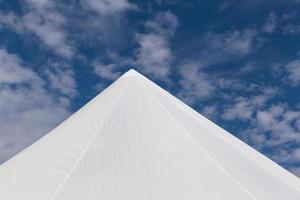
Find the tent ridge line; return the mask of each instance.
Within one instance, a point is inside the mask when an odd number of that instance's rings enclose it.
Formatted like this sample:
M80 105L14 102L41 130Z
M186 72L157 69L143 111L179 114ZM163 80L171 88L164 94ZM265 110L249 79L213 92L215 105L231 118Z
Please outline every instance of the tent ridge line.
M277 163L272 160L242 140L239 140L232 135L234 134L232 134L220 126L193 109L185 104L185 103L176 98L173 94L165 90L163 90L157 85L152 85L157 88L158 88L159 93L164 96L167 94L174 98L174 100L182 106L189 111L193 113L193 118L197 118L194 115L200 117L208 123L214 127L207 126L204 122L197 120L199 122L211 129L213 130L220 129L226 133L229 140L233 140L235 143L237 139L247 150L242 150L238 148L229 141L228 141L222 137L214 136L221 140L225 142L245 156L253 162L259 167L263 170L266 171L272 175L276 178L285 183L293 190L300 192L300 187L296 187L300 185L300 179L295 175L284 168ZM288 178L281 176L273 170L268 169L267 167L256 159L254 159L251 157L253 153L252 151L253 151L258 155L253 155L255 156L260 155L261 157L259 159L262 160L268 164L272 163L270 164L276 165L276 170L280 170L282 172L280 173L286 172L289 176ZM294 179L293 182L296 182L296 185L291 183L290 179ZM144 78L149 82L149 78L145 77ZM250 151L248 150L250 147Z
M249 152L252 151L253 151L263 157L259 159L264 159L264 162L268 162L268 165L270 161L271 163L277 165L275 166L281 169L275 169L287 172L288 172L288 174L293 177L288 177L289 179L293 178L292 179L296 178L298 180L292 180L297 182L296 184L300 186L300 179L295 175L289 172L289 171L282 167L278 164L248 144L241 140L237 141L243 144L243 147L247 148L247 150L241 150L231 143L231 141L227 141L227 140L222 137L214 136L232 146L235 149L252 161L259 167L266 171L277 178L281 181L285 182L289 187L296 191L300 192L300 188L295 185L290 183L290 181L286 179L286 178L279 175L273 170L268 169L267 167L256 159L254 159L251 157L253 153L254 152ZM178 99L172 94L167 91L163 90L157 85L152 85L160 90L158 92L164 96L167 94L171 95L177 103L178 103L182 106L189 111L193 113L193 118L197 118L194 115L199 116L208 123L214 127L212 127L208 126L204 123L202 121L196 120L206 126L214 131L214 130L219 129L226 132L227 134L226 136L231 140L235 141L236 143L237 138L236 138L229 132L220 126L193 109ZM248 150L250 147L250 150L251 151ZM147 77L146 80L148 80Z
M180 128L182 129L186 136L190 138L208 157L211 161L227 175L234 183L249 195L252 199L256 200L257 198L249 191L243 186L228 172L204 149L186 130L178 120L170 113L166 107L161 104L158 100L152 93L148 87L144 82L144 80L142 80L142 82L144 86L153 99L157 102L158 105L164 109L167 114L168 115L173 119L175 123L177 123ZM140 76L139 78L141 78ZM147 79L146 80L147 82Z
M68 174L65 178L64 180L58 188L53 194L50 200L54 200L57 196L63 187L67 182L71 176L73 172L77 167L84 156L87 152L91 144L92 144L99 134L99 130L101 130L103 126L115 108L116 106L119 102L121 98L125 92L128 85L128 80L125 87L124 85L124 87L121 94L119 95L118 99L117 99L109 113L106 117L102 124L102 126L97 130L95 134L88 143L86 147L84 149L82 153L77 160L77 161L74 165L70 170Z

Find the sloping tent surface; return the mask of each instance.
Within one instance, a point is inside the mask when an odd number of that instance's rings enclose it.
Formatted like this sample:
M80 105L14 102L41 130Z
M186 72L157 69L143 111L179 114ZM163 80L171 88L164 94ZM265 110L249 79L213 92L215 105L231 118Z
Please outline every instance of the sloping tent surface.
M299 179L204 117L162 89L134 70L130 70L81 109L44 137L5 163L0 166L0 200L94 200L98 199L109 200L221 200L300 200L300 183Z

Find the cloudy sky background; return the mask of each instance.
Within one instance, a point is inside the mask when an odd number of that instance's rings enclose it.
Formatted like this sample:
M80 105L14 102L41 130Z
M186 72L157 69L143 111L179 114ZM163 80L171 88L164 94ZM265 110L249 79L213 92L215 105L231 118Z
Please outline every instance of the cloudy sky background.
M246 1L232 0L222 1L200 0L196 1L156 0L146 2L142 1L114 0L67 0L63 1L49 0L0 0L0 163L5 161L41 137L81 107L131 67L136 69L213 121L289 170L300 176L300 0L250 0Z

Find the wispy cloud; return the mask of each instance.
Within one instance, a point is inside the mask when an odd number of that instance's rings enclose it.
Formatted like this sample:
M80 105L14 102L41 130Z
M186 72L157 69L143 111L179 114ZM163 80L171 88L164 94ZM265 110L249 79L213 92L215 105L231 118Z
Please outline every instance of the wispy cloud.
M286 105L282 104L276 104L278 105L273 105L267 109L259 110L256 115L257 124L259 128L265 132L272 131L272 136L265 141L264 140L264 145L267 146L281 145L289 142L293 142L300 143L300 130L297 125L298 121L296 120L300 119L300 110L295 110L289 109Z
M167 37L173 36L179 24L177 17L171 12L169 11L165 11L167 12L163 12L157 13L153 20L148 21L145 23L145 27L151 32L155 33L155 34Z
M217 64L223 64L229 61L242 59L251 54L256 52L262 45L264 43L264 39L260 35L258 30L254 28L239 29L233 28L228 28L230 29L220 32L213 30L209 30L199 35L190 38L186 38L182 43L179 50L175 50L179 57L184 57L185 59L189 59L200 62L202 65L207 66Z
M76 89L76 85L75 74L71 66L68 65L63 63L55 62L51 63L45 68L44 73L46 77L48 80L50 89L60 92L61 95L65 95L66 97L71 98L77 95L78 93Z
M211 98L211 96L216 88L215 82L213 82L214 79L204 72L199 63L195 62L196 63L190 63L184 64L180 67L180 71L179 71L181 76L180 85L181 88L177 95L186 102L190 104L193 104L199 101L204 99Z
M221 117L225 120L234 120L236 119L246 121L252 121L256 111L265 106L266 102L276 95L277 91L276 89L270 88L265 88L262 93L248 98L246 97L236 97L233 101L232 103L228 104L228 107L225 107L224 111Z
M206 105L208 106L204 106L204 107L200 112L200 113L208 118L212 119L216 119L216 118L218 114L218 109L216 105Z
M38 74L28 67L24 67L21 60L16 55L8 53L5 49L0 49L0 70L1 74L0 83L0 138L0 163L4 161L36 140L45 134L58 123L67 116L69 115L69 100L63 97L53 96L45 89L46 83Z
M300 25L298 24L290 24L288 25L283 27L282 30L283 28L283 33L288 34L299 34L300 32Z
M299 59L295 59L297 60L294 60L290 62L286 65L285 66L285 67L287 71L287 78L290 83L294 86L300 85L300 61Z
M254 51L261 43L261 39L258 34L256 30L248 29L242 31L238 30L234 30L221 33L208 32L203 38L201 42L201 46L206 49L201 54L203 63L208 63L208 64L212 63L221 62L225 60L232 59L232 57L244 56Z
M144 23L145 32L136 32L134 39L137 45L137 47L133 49L133 57L128 57L120 56L116 53L109 53L108 58L113 61L108 64L104 64L98 60L93 63L94 68L94 72L101 77L109 80L113 80L115 78L120 75L120 69L128 67L134 67L138 69L145 74L150 75L155 79L161 80L165 82L169 82L169 77L171 69L171 65L174 58L169 44L169 40L174 34L176 30L178 25L178 21L176 16L169 11L157 13L152 20L149 20Z
M106 64L99 62L94 62L93 65L94 71L97 75L103 79L109 80L112 81L116 79L121 75L120 71L118 71L119 69L117 64Z
M154 19L145 23L145 27L147 28L147 33L140 33L136 35L136 40L139 46L139 48L135 50L136 64L145 74L150 74L156 78L162 80L166 80L170 72L171 64L173 57L171 50L169 46L169 39L174 33L178 25L178 21L175 15L168 11L169 12L162 12L157 14Z
M265 33L270 33L274 32L277 26L277 15L275 13L271 12L268 16L265 23L262 27L262 31L267 32Z
M279 90L269 87L260 87L261 92L250 97L240 96L234 97L232 102L228 101L228 98L218 109L222 110L221 119L238 124L239 121L247 125L238 135L261 152L265 152L270 158L282 165L287 166L292 170L292 166L296 166L299 161L299 150L297 147L300 143L300 110L296 108L291 109L287 104L279 102L273 103L274 100L279 93ZM297 168L295 168L296 172Z
M24 68L20 67L20 61L18 57L14 55L7 53L7 51L3 49L0 49L0 84L21 84L25 82L31 82L35 81L40 82L42 81L37 77L36 73L31 70Z
M127 0L109 0L111 1L103 0L81 0L81 4L86 8L94 11L102 15L111 14L126 11L126 10L137 9L137 7L135 4L131 3Z
M74 53L74 48L68 40L66 31L65 27L67 22L67 18L66 18L58 12L53 1L42 1L28 0L24 2L26 7L24 14L20 16L12 12L6 14L2 14L0 22L1 23L10 27L15 30L19 34L32 34L37 37L47 46L55 52L60 55L66 57L71 57Z
M146 74L150 74L156 78L160 79L164 79L169 75L170 69L170 65L172 60L172 56L170 48L168 47L168 43L166 39L162 36L150 33L151 34L139 34L135 37L139 45L139 47L136 51L135 55L137 64L141 70L145 72Z
M286 34L290 35L299 34L300 32L300 25L298 24L297 18L297 12L286 13L282 14L276 14L275 12L271 12L266 19L264 24L262 25L261 30L263 32L268 33L272 33L276 31L277 34Z

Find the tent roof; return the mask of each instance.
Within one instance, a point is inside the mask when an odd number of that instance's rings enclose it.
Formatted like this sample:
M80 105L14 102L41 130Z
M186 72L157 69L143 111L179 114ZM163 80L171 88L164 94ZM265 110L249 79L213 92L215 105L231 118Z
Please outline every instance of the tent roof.
M0 199L11 200L93 200L97 199L114 200L197 200L201 199L218 200L246 200L250 199L267 200L280 200L284 199L295 200L300 200L300 180L296 177L201 115L134 70L130 70L121 77L114 83L44 137L5 163L0 166Z

